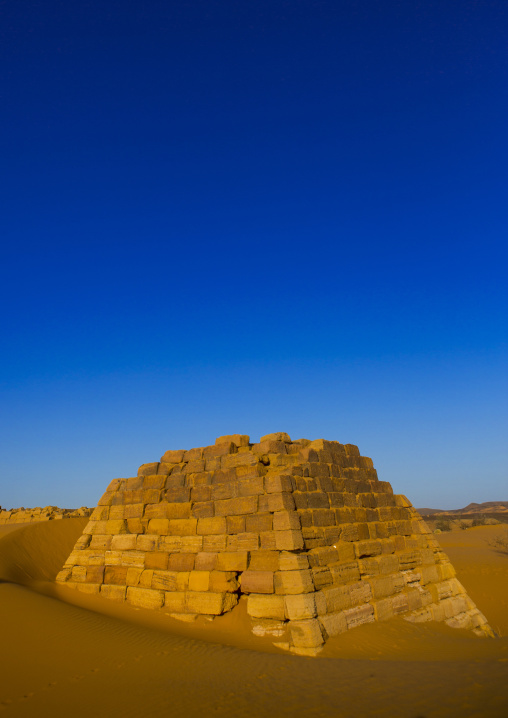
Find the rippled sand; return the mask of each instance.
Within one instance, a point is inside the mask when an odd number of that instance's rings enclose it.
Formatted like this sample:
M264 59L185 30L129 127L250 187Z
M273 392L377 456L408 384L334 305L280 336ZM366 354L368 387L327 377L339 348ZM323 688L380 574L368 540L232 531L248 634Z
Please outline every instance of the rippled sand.
M187 625L162 615L55 586L52 581L87 520L70 519L0 529L0 627L1 635L0 712L7 716L171 716L329 716L334 718L372 716L427 718L508 716L508 555L497 552L487 543L496 533L508 531L507 527L483 527L440 535L440 539L456 568L460 579L501 638L484 639L437 624L410 624L400 619L362 626L329 642L320 657L313 659L291 656L274 649L268 640L252 636L242 601L235 611L210 623L203 619Z

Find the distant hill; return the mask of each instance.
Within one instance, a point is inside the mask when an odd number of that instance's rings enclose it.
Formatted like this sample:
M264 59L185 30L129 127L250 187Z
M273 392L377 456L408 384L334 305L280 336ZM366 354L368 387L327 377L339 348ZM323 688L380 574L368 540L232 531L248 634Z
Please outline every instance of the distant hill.
M437 515L449 516L466 515L477 515L508 514L508 501L489 501L491 502L476 503L474 502L469 504L464 508L452 510L445 510L429 508L418 508L417 511L423 516L430 516L437 517Z

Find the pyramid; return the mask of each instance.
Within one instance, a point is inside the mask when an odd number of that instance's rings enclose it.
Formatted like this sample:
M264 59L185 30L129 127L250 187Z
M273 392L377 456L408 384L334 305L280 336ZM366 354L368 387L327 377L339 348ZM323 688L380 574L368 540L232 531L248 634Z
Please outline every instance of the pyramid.
M245 594L254 634L271 636L275 645L301 655L316 655L329 638L365 623L401 616L411 621L444 621L450 626L469 629L480 635L493 635L486 621L455 576L454 569L420 516L404 496L394 495L389 482L379 481L371 459L361 456L357 446L322 440L291 440L286 433L274 433L251 445L248 435L219 436L214 445L202 448L166 451L159 462L141 465L137 477L112 480L56 580L62 584L141 607L159 609L185 621L199 616L214 617L231 610Z

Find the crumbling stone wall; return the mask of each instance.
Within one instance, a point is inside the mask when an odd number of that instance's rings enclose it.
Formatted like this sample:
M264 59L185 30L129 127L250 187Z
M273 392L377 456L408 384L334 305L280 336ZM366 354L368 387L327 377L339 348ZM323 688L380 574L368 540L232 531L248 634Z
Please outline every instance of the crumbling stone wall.
M91 516L92 508L83 507L76 509L64 509L54 506L45 506L47 507L23 508L16 508L8 510L0 508L0 525L8 524L34 522L56 520L66 518L74 518Z
M401 615L412 621L439 620L486 635L492 634L486 621L455 577L452 565L406 497L394 495L388 482L379 481L371 459L360 456L357 446L328 441L291 440L285 432L264 436L258 443L250 444L248 435L220 436L212 447L166 452L159 462L142 465L134 478L112 480L57 580L80 590L143 607L161 609L187 621L198 615L214 617L232 609L244 593L255 633L272 635L276 644L300 655L316 655L328 638L364 623Z

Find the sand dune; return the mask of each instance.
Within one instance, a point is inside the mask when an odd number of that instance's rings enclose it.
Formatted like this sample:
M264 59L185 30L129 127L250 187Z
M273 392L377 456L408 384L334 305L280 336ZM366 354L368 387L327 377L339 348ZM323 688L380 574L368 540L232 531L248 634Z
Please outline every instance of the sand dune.
M243 602L231 613L210 623L202 619L187 625L154 612L144 611L57 586L51 581L82 530L84 519L69 520L2 528L0 535L0 605L2 648L2 670L0 676L0 711L7 716L195 716L207 714L223 716L393 716L397 717L508 716L508 638L485 639L438 624L410 624L402 620L365 625L330 641L319 658L310 659L282 654L267 641L251 635ZM486 526L439 536L467 590L501 636L508 636L508 557L488 545L489 538L506 527Z

